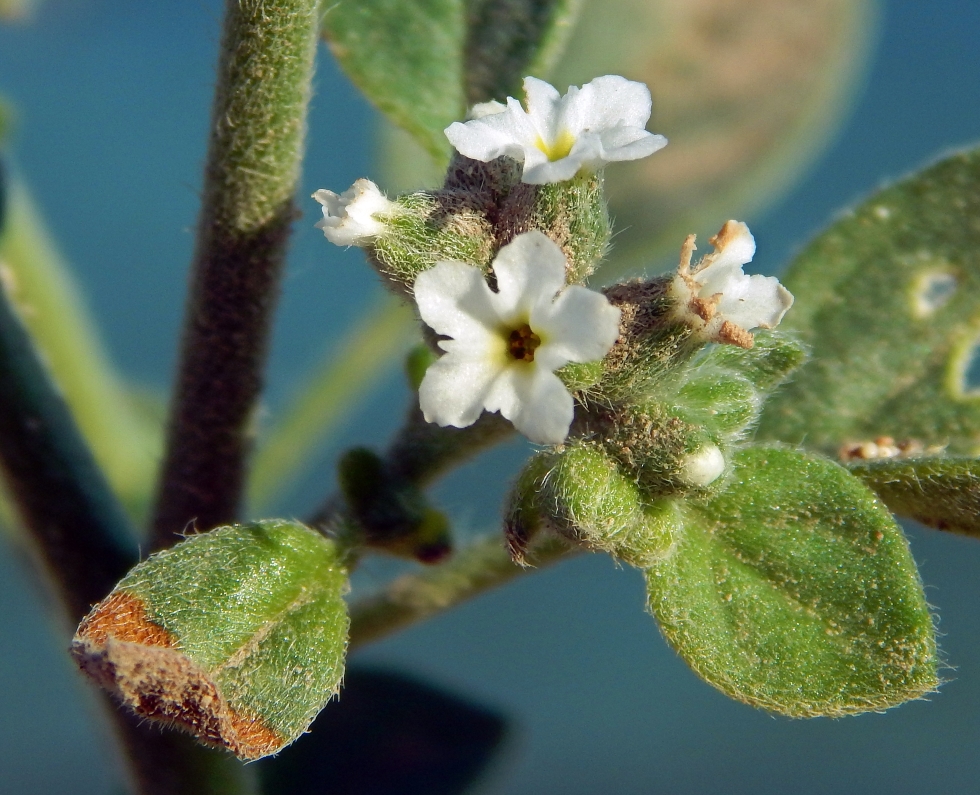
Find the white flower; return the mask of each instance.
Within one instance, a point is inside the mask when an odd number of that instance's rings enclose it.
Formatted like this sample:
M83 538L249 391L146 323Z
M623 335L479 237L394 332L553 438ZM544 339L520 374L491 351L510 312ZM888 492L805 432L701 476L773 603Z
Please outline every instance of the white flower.
M458 262L442 261L415 279L414 292L422 320L439 334L452 338L438 343L446 353L429 367L420 386L420 405L426 420L444 426L466 427L475 422L483 410L498 411L533 442L558 445L566 438L573 416L573 397L553 371L569 362L585 362L603 358L618 338L620 312L601 294L577 285L565 286L565 258L559 247L540 231L522 233L500 251L492 265L499 291L492 292L479 268Z
M550 84L532 77L524 78L527 110L514 98L508 98L506 106L496 102L484 103L473 108L470 121L453 123L444 131L452 144L464 156L486 162L506 155L524 162L523 182L533 184L547 184L571 179L582 167L597 168L608 162L638 159L650 155L666 145L667 139L644 130L653 105L646 85L617 76L609 75L596 78L581 88L571 86L563 97Z
M754 340L749 332L755 328L774 328L793 304L794 296L773 277L743 274L742 266L751 261L756 248L754 239L745 223L729 220L710 241L715 250L692 269L689 262L694 248L694 235L689 236L683 246L680 266L672 285L672 292L678 303L677 313L707 340L733 344L751 348Z
M329 190L320 189L311 196L322 205L323 219L316 224L316 228L322 229L326 238L332 243L342 246L365 246L384 231L385 225L383 221L377 219L377 215L390 214L397 206L383 195L376 184L367 179L362 178L355 181L351 188L339 195Z

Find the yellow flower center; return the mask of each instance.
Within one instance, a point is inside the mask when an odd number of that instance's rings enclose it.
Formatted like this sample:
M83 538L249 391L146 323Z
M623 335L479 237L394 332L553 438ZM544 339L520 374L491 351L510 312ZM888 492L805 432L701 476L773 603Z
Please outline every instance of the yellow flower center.
M525 323L520 327L511 331L509 336L508 347L508 351L512 357L520 361L531 362L534 360L534 353L541 343L540 337L533 332L528 324Z
M549 144L539 136L536 141L537 148L544 152L550 161L556 161L568 156L575 143L575 136L566 131L561 131L552 143Z

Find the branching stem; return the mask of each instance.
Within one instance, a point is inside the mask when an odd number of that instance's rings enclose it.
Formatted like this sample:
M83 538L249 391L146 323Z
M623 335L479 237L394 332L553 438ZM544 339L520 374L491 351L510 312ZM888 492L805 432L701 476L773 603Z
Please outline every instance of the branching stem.
M447 562L397 579L381 592L354 603L351 607L350 649L354 650L451 608L536 569L521 567L511 561L500 534L494 533L479 539L457 553ZM533 547L527 556L533 567L543 567L576 553L564 541L556 537L549 537Z

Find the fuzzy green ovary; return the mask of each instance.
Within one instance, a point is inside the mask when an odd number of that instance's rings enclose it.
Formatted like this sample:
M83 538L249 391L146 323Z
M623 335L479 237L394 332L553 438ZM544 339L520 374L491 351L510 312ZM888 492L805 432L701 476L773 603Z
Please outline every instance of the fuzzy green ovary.
M387 222L385 232L379 236L370 250L374 266L384 275L404 287L411 288L418 274L434 266L438 261L457 261L476 266L487 272L496 248L496 243L488 221L482 214L444 192L440 194L415 193L397 198L399 211L392 213Z

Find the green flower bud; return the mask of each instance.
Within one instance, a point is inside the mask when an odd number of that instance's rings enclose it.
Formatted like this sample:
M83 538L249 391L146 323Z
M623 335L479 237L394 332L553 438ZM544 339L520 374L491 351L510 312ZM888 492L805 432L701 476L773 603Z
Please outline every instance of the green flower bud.
M534 534L542 530L550 530L592 550L608 552L634 565L645 567L662 557L672 545L672 539L668 525L649 521L657 509L649 510L636 483L601 445L588 440L575 440L557 452L541 453L534 457L524 469L513 491L505 525L508 544L514 558L519 562Z
M334 543L299 523L271 520L223 528L189 538L137 565L81 623L72 645L72 654L83 670L138 715L181 727L206 744L226 747L242 759L254 759L275 753L302 734L330 698L337 693L343 674L349 621L342 595L347 589L347 574Z

